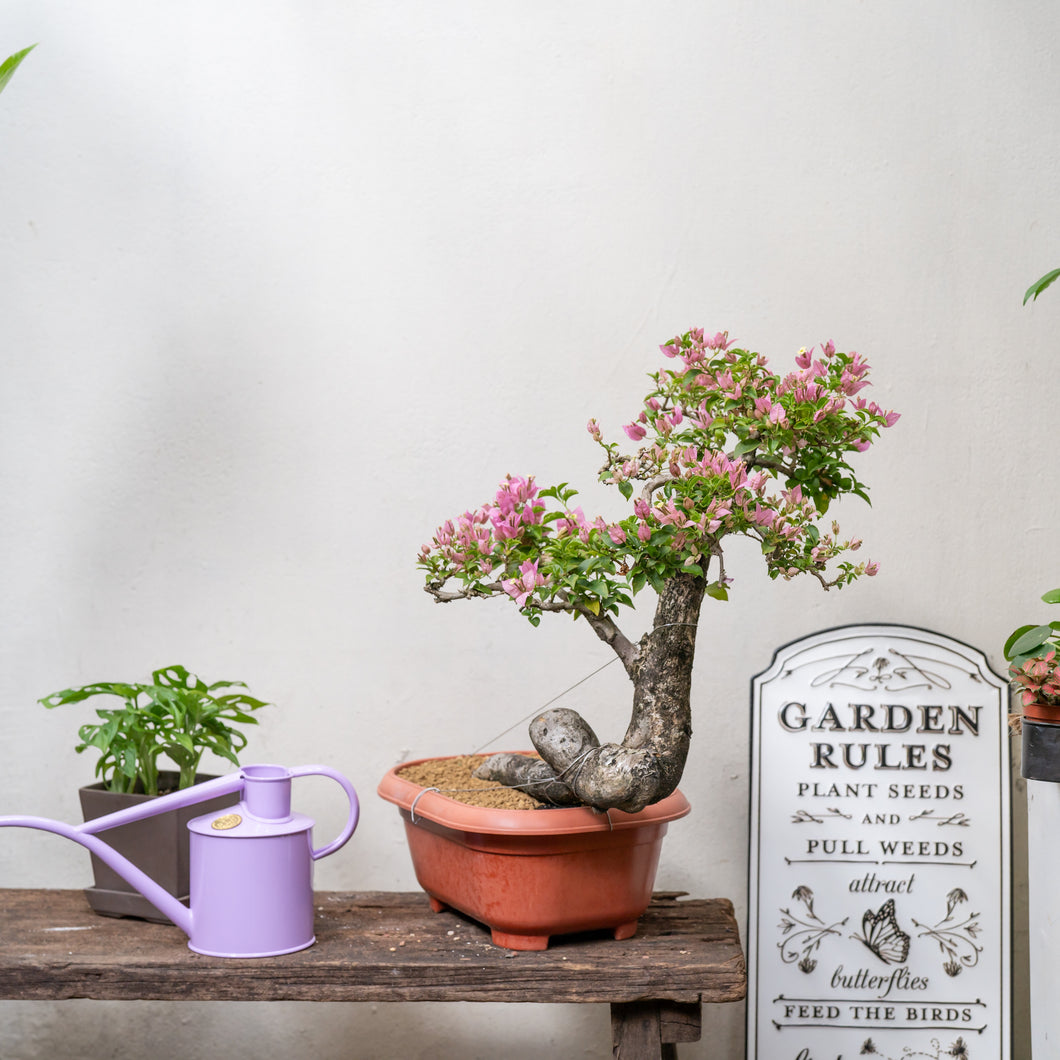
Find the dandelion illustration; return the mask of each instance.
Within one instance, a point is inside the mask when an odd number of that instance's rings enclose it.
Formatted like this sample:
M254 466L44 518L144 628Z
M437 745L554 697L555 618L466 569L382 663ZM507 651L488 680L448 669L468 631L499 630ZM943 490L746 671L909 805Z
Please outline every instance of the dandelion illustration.
M792 899L802 902L807 908L810 917L816 919L813 909L813 893L811 889L804 885L800 885L792 894Z
M943 963L943 968L946 974L951 977L955 977L962 973L963 967L959 962L952 960Z
M957 905L968 901L968 896L961 888L954 888L947 896L947 919L951 916Z
M817 967L817 961L807 956L798 961L797 966L802 973L809 974Z

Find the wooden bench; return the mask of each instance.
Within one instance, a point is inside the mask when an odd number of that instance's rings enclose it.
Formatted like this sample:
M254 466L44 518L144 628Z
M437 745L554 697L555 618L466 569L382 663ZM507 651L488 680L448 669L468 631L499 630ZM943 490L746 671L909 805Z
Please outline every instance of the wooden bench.
M188 949L185 936L172 926L101 917L91 912L80 890L0 890L0 998L34 1000L84 998L110 1000L267 1000L373 1002L440 1001L607 1003L611 1006L614 1056L627 1060L676 1057L676 1043L699 1040L701 1003L738 1001L746 995L746 967L731 903L727 899L683 900L676 894L656 894L634 938L620 942L601 934L560 937L544 952L516 952L492 946L486 929L454 912L432 913L424 894L317 892L316 945L283 957L238 960L203 957Z

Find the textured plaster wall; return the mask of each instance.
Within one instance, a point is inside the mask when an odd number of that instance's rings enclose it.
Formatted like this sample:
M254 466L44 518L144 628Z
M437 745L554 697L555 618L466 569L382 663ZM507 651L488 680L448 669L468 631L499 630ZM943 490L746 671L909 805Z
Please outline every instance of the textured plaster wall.
M731 552L732 601L704 609L695 692L697 733L684 786L696 812L671 830L658 879L663 888L745 900L748 779L748 683L781 643L831 625L878 620L930 627L984 649L999 670L1006 632L1037 614L1056 577L1055 372L1060 292L1021 309L1024 287L1060 261L1060 134L1054 105L1060 8L1047 0L937 2L481 2L229 0L148 3L6 0L0 12L0 53L40 42L0 100L0 609L1 809L76 819L76 786L91 779L92 763L72 750L86 711L44 712L37 697L91 679L144 679L152 668L179 661L211 678L238 677L271 701L247 760L332 763L363 791L364 821L349 848L317 866L321 888L414 888L395 812L373 797L377 777L400 757L476 749L609 658L589 631L557 619L534 632L505 602L434 607L420 590L414 555L440 521L484 500L507 471L579 484L586 510L617 510L594 480L598 458L583 426L592 414L612 433L635 412L659 342L694 324L721 330L781 361L828 337L872 361L878 401L904 418L860 464L874 500L839 512L882 574L838 595L764 579L752 548ZM0 1002L0 1056L14 1060L135 1056L173 1032L180 1056L457 1057L609 1056L606 1010L485 1006L194 1005ZM87 879L83 851L52 836L11 830L0 841L0 885L78 887ZM615 666L570 696L603 734L621 734L629 697ZM682 1056L741 1056L743 1006L707 1012L705 1041ZM328 833L339 826L332 792L306 782L299 804ZM645 604L626 629L639 636L651 616Z

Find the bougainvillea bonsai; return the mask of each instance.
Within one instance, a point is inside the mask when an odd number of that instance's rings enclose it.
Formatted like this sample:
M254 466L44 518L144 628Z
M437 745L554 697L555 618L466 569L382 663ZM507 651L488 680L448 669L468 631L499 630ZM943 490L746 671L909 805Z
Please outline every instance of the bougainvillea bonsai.
M741 536L758 541L769 577L787 580L808 573L827 590L876 573L876 563L849 558L862 542L841 536L837 523L823 523L831 501L849 493L868 499L847 458L864 450L899 417L859 395L868 383L869 365L858 354L838 352L830 341L819 351L801 349L790 372L775 374L762 355L735 347L725 332L710 336L696 328L660 347L672 364L649 376L653 385L635 419L622 429L635 450L607 441L594 419L587 430L604 452L600 481L615 486L631 507L620 520L590 519L573 502L576 492L565 483L541 489L532 478L508 476L491 501L444 524L419 554L428 592L439 602L494 596L509 596L534 626L545 612L565 613L584 621L619 657L634 687L631 722L621 743L602 744L578 712L567 709L546 710L530 724L530 737L540 756L494 755L479 770L483 777L523 788L547 802L636 811L671 794L682 776L691 734L690 694L697 622L704 596L726 600L729 586L723 547L726 537ZM636 643L625 637L613 617L646 587L658 594L653 628Z

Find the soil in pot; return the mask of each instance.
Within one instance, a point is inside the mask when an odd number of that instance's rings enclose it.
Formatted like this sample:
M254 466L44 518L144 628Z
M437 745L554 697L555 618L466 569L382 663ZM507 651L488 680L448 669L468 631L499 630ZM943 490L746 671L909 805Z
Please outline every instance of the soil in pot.
M520 790L499 785L494 781L480 780L473 775L475 769L487 759L488 755L468 755L417 762L398 770L398 776L426 788L436 788L447 797L469 805L502 809L529 809L548 808L541 802Z

